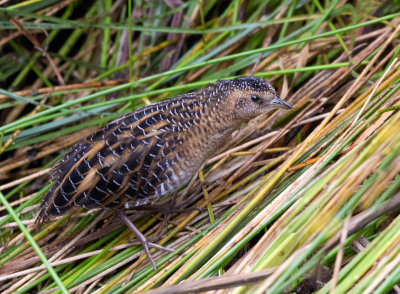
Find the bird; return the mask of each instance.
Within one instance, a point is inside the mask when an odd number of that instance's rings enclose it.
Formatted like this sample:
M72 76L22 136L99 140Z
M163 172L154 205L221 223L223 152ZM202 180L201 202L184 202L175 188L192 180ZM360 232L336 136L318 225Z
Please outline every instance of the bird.
M276 108L291 109L291 105L279 98L274 88L264 79L253 76L243 76L232 79L222 80L210 84L200 91L181 95L145 106L110 122L93 134L75 144L51 169L50 181L53 185L43 199L37 218L38 222L48 222L53 218L80 208L90 209L101 208L113 210L140 241L154 269L156 265L148 249L152 247L172 253L171 248L152 243L139 231L126 215L124 210L129 207L139 207L153 203L162 197L175 192L192 178L205 161L220 149L239 125L257 116Z

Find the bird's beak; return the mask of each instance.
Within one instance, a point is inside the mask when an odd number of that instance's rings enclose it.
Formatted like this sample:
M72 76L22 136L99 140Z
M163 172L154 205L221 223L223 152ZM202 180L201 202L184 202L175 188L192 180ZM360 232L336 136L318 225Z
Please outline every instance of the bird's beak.
M277 108L292 109L293 107L291 105L284 101L279 98L280 97L275 96L270 103L272 107Z

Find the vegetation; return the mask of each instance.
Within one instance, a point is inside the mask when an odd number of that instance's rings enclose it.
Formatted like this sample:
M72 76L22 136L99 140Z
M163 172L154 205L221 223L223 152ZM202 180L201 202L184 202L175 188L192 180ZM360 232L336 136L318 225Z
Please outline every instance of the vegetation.
M254 0L232 1L118 1L104 0L82 1L64 0L20 1L0 0L0 24L2 29L0 41L0 160L0 293L127 293L131 292L182 293L220 289L224 293L278 293L286 291L302 293L372 293L399 292L400 273L400 63L397 58L399 53L400 5L399 1L260 1ZM236 131L226 147L207 161L200 174L178 192L177 201L191 198L187 206L201 208L170 215L167 226L161 214L128 212L139 228L151 239L174 248L174 253L154 252L158 268L154 271L141 247L135 243L133 234L108 211L94 210L65 215L41 226L34 222L41 200L48 189L48 169L69 147L112 119L149 103L201 88L210 82L253 73L270 81L294 108L290 111L278 110L253 120Z

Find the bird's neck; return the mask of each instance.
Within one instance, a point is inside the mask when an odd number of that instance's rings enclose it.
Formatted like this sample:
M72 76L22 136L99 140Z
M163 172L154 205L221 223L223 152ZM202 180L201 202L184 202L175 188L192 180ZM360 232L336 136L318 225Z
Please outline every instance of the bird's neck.
M241 118L236 117L233 111L230 111L229 106L219 105L215 107L211 106L205 111L203 115L203 119L209 123L207 124L211 127L208 129L209 135L218 134L224 134L228 135L234 131L243 121Z
M233 131L238 128L241 122L240 120L234 118L226 109L222 111L216 107L211 106L202 113L201 122L197 132L201 142L199 147L204 150L205 154L209 156L220 150L230 137Z

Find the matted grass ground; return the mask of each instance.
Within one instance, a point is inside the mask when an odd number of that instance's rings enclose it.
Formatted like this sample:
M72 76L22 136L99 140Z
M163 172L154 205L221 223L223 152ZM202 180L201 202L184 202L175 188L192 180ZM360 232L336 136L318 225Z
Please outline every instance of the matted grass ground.
M317 1L118 1L104 0L82 1L2 1L0 9L0 201L0 293L129 293L133 292L164 293L187 293L216 290L220 293L279 293L284 292L317 293L400 293L400 214L400 86L399 53L400 5L398 1L332 1L325 3ZM191 196L192 205L202 209L172 215L166 227L162 215L128 212L139 228L151 239L174 248L174 253L154 252L158 267L155 273L140 246L129 242L135 237L110 212L95 210L66 215L40 227L34 221L42 198L48 189L48 169L72 145L112 119L149 103L198 89L212 81L253 73L270 81L295 108L290 112L279 110L259 117L240 127L223 150L208 160L201 172L177 194L178 202Z

